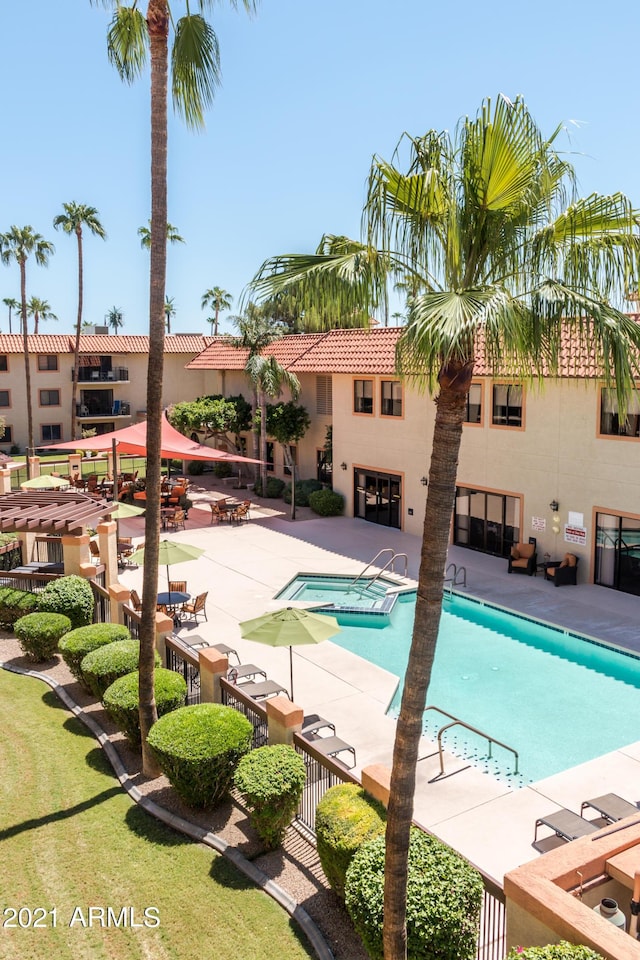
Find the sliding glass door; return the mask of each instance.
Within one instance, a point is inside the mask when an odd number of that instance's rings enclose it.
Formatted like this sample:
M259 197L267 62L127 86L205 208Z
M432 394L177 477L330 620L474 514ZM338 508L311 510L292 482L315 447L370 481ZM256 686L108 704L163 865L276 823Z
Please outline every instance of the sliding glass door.
M512 546L519 541L521 521L520 514L520 498L488 491L481 491L459 486L456 491L454 526L454 544L498 556L508 556Z
M620 515L597 513L596 521L595 583L634 595L640 595L640 520Z
M354 516L362 518L374 523L397 528L401 527L401 480L399 476L373 471L367 471L355 470L354 475Z

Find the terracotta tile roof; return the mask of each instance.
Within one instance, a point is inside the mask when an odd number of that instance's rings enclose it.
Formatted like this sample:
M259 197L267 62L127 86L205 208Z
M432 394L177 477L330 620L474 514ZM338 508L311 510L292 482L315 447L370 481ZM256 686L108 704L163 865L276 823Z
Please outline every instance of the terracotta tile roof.
M87 355L134 354L148 354L149 337L145 335L82 335L80 339L80 353ZM74 354L75 336L68 334L28 334L28 346L30 354ZM212 339L201 334L177 334L165 337L165 354L199 354ZM21 334L0 334L0 354L23 354L23 339Z
M28 348L30 354L45 354L49 355L73 352L72 340L68 334L28 334ZM0 334L0 353L7 354L23 354L23 339L22 334L15 334Z

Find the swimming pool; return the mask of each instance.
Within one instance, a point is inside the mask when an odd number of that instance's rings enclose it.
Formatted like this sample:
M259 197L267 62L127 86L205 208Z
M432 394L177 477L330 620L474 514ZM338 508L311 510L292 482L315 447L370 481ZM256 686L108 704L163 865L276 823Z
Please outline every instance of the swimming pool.
M291 579L275 598L300 601L322 603L325 613L345 615L349 612L362 613L366 611L377 618L382 617L385 624L389 622L389 616L395 605L398 595L402 591L397 582L384 577L375 578L374 576L360 578L301 573ZM358 620L354 620L354 625L358 625Z
M492 759L487 758L487 741L459 727L445 733L444 748L517 787L533 782L638 740L637 716L640 710L640 659L584 638L455 594L444 603L439 638L427 702L437 706L519 751L519 775L513 775L513 756L494 745ZM412 632L416 593L400 593L387 626L369 613L336 615L343 629L331 641L404 679ZM424 732L433 738L448 718L427 712ZM389 710L398 713L401 695L401 682Z

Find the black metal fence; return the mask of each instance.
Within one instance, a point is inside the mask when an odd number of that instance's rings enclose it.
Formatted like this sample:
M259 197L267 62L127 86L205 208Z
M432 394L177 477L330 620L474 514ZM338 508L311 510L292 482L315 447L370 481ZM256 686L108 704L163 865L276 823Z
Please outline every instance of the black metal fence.
M198 654L176 636L167 636L165 643L166 659L166 668L182 675L186 681L187 687L186 705L200 704L201 698L201 692L199 662Z
M337 760L324 756L313 749L313 744L294 733L294 746L305 762L306 774L305 785L295 818L297 826L315 842L315 821L317 805L329 788L345 782L360 784L359 779L352 775L346 767Z
M253 727L252 749L268 745L268 729L266 707L261 703L253 699L249 695L242 692L242 687L222 678L221 682L222 700L223 704L233 707L249 719Z

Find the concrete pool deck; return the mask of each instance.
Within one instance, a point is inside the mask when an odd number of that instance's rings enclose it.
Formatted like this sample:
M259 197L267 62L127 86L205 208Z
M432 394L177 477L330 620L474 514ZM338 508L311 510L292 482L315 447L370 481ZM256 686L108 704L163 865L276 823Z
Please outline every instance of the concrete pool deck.
M181 629L186 640L196 634L212 642L223 642L237 649L243 662L259 663L271 678L289 685L288 649L274 649L240 638L239 622L283 605L272 597L298 572L357 574L384 547L407 555L408 577L417 579L421 538L358 520L343 518L303 519L292 522L265 500L247 523L210 525L210 508L196 504L190 511L186 529L169 537L206 549L200 560L171 568L172 578L186 579L191 595L207 591L207 621ZM563 805L579 813L581 801L612 791L635 803L640 799L640 743L636 743L516 791L457 758L446 754L445 777L440 778L437 755L419 762L414 817L500 883L505 872L539 855L532 845L535 820ZM338 735L356 748L359 769L375 762L391 766L395 721L384 714L397 686L397 677L328 642L294 649L295 700L309 713L319 713L335 723ZM638 621L640 599L588 584L557 588L541 576L507 575L507 561L451 546L449 560L467 569L467 593L627 649L640 652ZM598 710L614 710L616 705L585 703L584 723L598 724ZM143 519L120 521L121 533L143 538ZM122 571L121 582L140 590L142 580L142 568ZM421 755L433 753L435 745L425 739ZM543 848L560 842L552 838Z

